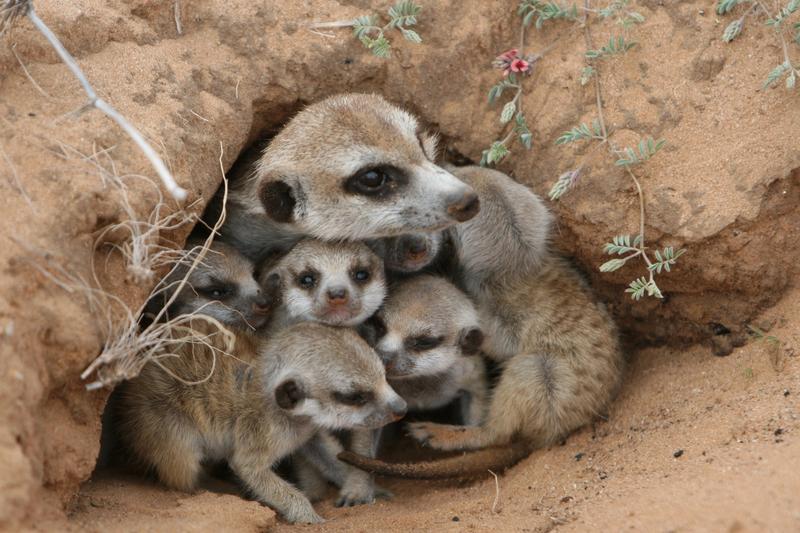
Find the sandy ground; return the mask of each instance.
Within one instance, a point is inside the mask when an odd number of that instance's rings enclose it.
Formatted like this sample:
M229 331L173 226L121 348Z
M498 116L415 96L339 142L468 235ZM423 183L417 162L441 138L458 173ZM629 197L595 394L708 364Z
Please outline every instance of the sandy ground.
M714 357L706 345L683 350L647 348L632 355L625 385L608 418L569 437L564 445L536 453L498 478L471 483L382 480L396 498L367 507L336 509L331 502L335 493L317 507L328 522L312 529L331 531L552 531L800 531L800 315L800 289L795 289L757 322L778 340L754 338L727 357ZM84 486L70 509L69 522L44 523L44 528L113 532L118 531L301 530L313 528L276 522L271 511L233 495L208 492L187 495L165 490L153 482L129 475L102 471Z

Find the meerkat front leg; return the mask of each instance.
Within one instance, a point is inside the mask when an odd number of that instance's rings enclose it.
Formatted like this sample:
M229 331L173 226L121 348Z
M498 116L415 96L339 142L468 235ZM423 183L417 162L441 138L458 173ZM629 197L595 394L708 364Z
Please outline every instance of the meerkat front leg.
M316 502L322 500L325 496L328 486L328 481L320 472L312 462L306 457L305 453L301 450L292 457L292 465L294 473L297 480L297 485L311 502Z
M371 475L361 470L347 465L338 460L337 455L344 449L341 443L327 431L322 431L304 447L305 457L315 465L323 475L340 488L339 497L335 503L337 507L346 507L364 504L373 503L376 495L376 489ZM357 429L352 431L351 448L354 452L374 457L374 437L375 431L370 429ZM385 495L386 491L379 490L380 495Z
M462 379L462 395L460 399L460 403L462 422L468 426L477 426L481 424L486 414L488 390L485 366L481 356L466 356L462 361L462 366L464 369L464 376Z
M286 520L291 523L321 523L325 520L317 514L308 498L299 490L272 471L271 456L268 450L258 446L236 451L230 462L231 468L257 500L275 510Z

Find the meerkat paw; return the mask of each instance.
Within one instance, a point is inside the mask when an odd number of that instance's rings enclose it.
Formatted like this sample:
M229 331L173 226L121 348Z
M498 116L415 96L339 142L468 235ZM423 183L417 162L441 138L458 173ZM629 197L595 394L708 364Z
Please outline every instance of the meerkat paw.
M468 442L475 432L477 428L471 427L450 425L424 422L418 422L414 423L408 423L406 426L410 436L416 440L422 445L431 448L445 451L456 450L470 447Z
M310 504L307 506L302 506L291 509L284 513L284 519L288 522L293 524L298 523L311 524L324 523L325 519L318 514L316 512Z

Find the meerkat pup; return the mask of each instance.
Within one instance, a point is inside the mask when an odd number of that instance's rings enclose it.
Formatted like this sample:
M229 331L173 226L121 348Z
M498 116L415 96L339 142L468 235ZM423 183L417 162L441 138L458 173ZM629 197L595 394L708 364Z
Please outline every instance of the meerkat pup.
M381 474L427 478L477 475L489 468L502 468L526 456L532 449L553 444L574 430L588 423L608 406L620 383L624 361L614 324L603 305L597 301L582 278L561 258L549 250L547 240L552 218L542 201L528 189L500 172L476 167L454 169L454 174L473 187L479 195L482 207L479 216L451 230L460 270L460 282L477 305L485 338L483 349L487 356L501 363L502 373L492 394L487 417L479 427L461 427L428 423L412 423L409 428L413 437L430 447L442 450L473 450L488 447L494 448L443 460L406 465L379 463L343 454L343 459Z
M262 328L267 324L280 299L277 275L257 280L254 273L255 265L232 246L222 242L213 242L200 263L189 273L189 267L197 256L200 246L196 241L187 245L185 257L168 275L163 282L163 289L146 305L145 316L151 320L171 298L178 286L178 282L188 276L187 280L166 311L165 318L194 313L203 314L214 318L226 326L240 330L253 332Z
M383 302L386 292L383 262L365 244L357 242L327 242L314 239L306 239L301 241L271 269L262 273L262 281L266 288L277 282L283 295L283 304L278 310L274 322L276 329L289 323L304 321L318 322L336 326L357 326L373 315Z
M347 94L328 98L303 109L273 138L250 173L232 183L227 217L220 235L250 258L259 261L276 250L285 250L305 235L329 241L374 239L410 233L435 231L472 218L479 210L479 199L470 187L435 163L437 138L424 132L416 118L377 95Z
M375 347L386 368L387 378L394 389L407 403L410 410L422 411L440 408L459 398L462 400L462 420L467 425L478 425L482 421L486 404L487 386L483 361L479 354L483 339L477 311L467 296L444 278L427 275L422 275L397 283L382 309L364 325L363 332L368 342Z
M221 357L208 353L209 347L181 357L163 359L160 365L149 364L126 388L121 399L124 414L122 435L137 458L155 471L162 482L174 489L194 491L203 461L226 460L246 489L259 501L273 508L289 522L322 522L308 499L298 490L271 470L274 465L309 441L323 429L376 428L404 416L407 405L386 382L383 366L373 350L352 330L315 324L298 324L284 329L259 343L253 356ZM341 481L347 468L334 457L325 457L327 470ZM328 448L319 446L319 454L325 454Z
M342 242L334 243L312 239L303 239L270 270L264 269L264 275L270 280L279 279L280 291L284 296L283 304L276 314L270 330L279 330L289 324L300 322L315 322L336 326L352 327L360 325L377 311L386 296L383 262L365 244L357 242ZM334 457L342 449L337 439L328 433L320 432L293 460L301 489L311 498L321 498L327 487L327 480L341 487L336 506L350 506L373 502L376 495L389 495L375 486L371 475L351 467L344 480L337 477L342 466L323 463L320 457ZM368 430L355 430L350 433L351 451L370 454L372 449L372 432Z

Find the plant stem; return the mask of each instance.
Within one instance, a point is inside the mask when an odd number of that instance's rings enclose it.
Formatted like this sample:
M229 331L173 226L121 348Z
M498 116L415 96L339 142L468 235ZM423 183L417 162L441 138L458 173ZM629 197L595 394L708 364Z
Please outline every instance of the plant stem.
M161 179L166 189L176 200L181 201L185 200L188 194L186 190L180 187L175 181L172 175L161 159L137 129L122 115L109 104L99 97L74 59L56 36L44 22L39 18L31 4L26 15L51 45L65 64L82 86L89 99L86 107L95 107L117 123L131 138L139 147L149 160Z

